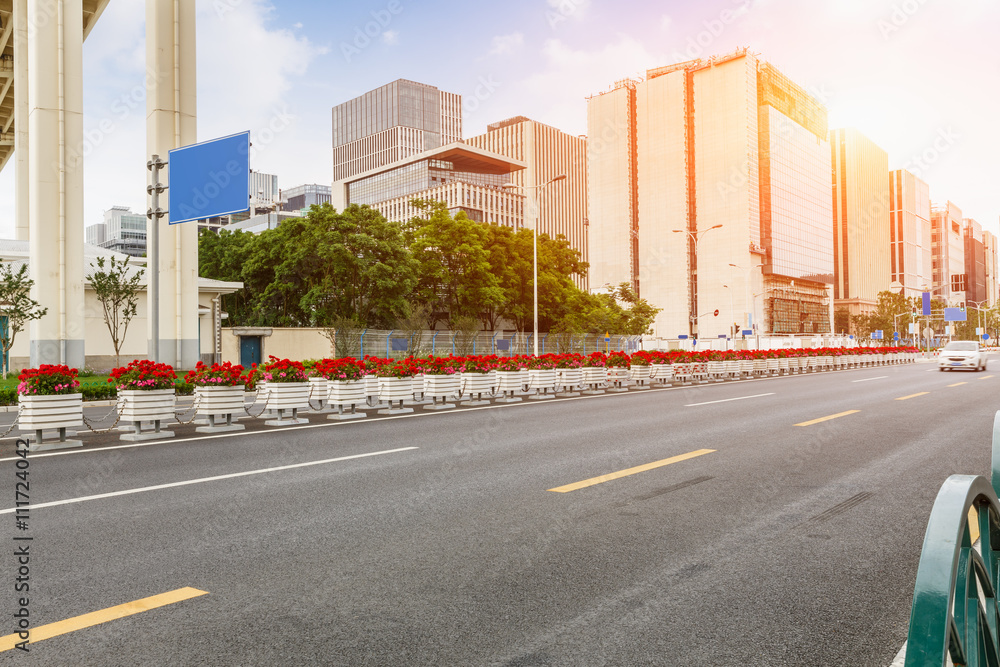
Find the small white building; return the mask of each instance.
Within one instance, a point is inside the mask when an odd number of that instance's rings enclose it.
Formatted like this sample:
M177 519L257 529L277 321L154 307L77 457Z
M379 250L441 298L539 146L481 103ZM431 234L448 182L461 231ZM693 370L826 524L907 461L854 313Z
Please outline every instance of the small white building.
M220 307L220 297L235 292L243 287L242 282L226 282L198 277L199 343L201 360L207 363L222 359L221 325L225 316ZM115 366L114 344L107 326L104 321L103 309L89 282L85 280L85 355L87 367L96 370L108 370ZM122 366L134 359L146 359L148 354L146 293L144 289L139 296L137 314L129 324L121 353ZM12 265L14 271L29 261L28 241L0 239L0 263ZM8 362L10 371L18 371L29 366L29 325L16 336L9 360L0 359L0 363ZM97 270L96 258L115 256L117 260L124 261L128 255L84 243L84 273L87 277ZM130 272L145 268L146 258L130 257L129 262ZM0 310L0 325L6 326L6 319ZM148 272L143 275L142 284L146 285Z

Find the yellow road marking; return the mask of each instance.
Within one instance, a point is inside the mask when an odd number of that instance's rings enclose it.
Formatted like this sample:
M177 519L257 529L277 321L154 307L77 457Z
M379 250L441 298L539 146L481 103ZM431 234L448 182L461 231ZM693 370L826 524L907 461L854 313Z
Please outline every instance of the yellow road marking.
M988 375L986 376L980 377L979 380L983 380L988 379L995 377L992 375Z
M576 490L660 467L715 452L717 450L707 449L701 449L647 464L642 465L574 483L550 489L548 491L563 493Z
M962 381L964 382L960 382L949 385L946 386L948 387L955 387L966 384L966 382Z
M918 392L920 393L912 394L907 396L901 397L896 398L895 400L906 400L912 398L917 397L931 393L929 392Z
M208 592L189 587L160 594L52 623L36 627L30 629L30 645L43 640L118 619L206 594ZM0 637L0 652L11 650L21 641L17 633Z
M859 410L850 410L843 412L839 413L816 419L796 424L796 426L807 426L823 422L844 416L852 414L859 412Z

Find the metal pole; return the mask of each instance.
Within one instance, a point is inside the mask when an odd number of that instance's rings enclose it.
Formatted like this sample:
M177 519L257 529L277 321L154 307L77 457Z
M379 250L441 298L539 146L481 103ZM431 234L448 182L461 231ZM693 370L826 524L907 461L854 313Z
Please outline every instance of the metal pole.
M537 228L539 217L536 212L536 217L533 238L533 282L534 294L533 299L534 311L533 315L534 327L534 356L538 357L538 298L537 245Z
M159 320L159 220L169 212L159 207L159 195L168 188L160 182L159 176L161 168L167 165L169 161L161 160L158 154L153 154L151 160L147 162L147 167L152 173L152 184L147 187L147 192L151 197L151 205L147 212L147 217L151 222L147 235L147 261L150 275L147 296L151 333L151 338L149 342L149 353L153 361L160 362L159 338L160 340Z

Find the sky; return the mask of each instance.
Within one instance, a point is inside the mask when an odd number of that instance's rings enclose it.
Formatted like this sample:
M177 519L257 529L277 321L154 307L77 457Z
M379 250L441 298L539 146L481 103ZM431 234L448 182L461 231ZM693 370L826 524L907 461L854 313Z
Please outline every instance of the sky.
M198 0L198 141L250 130L255 148L252 169L278 175L282 189L306 183L328 184L332 178L331 107L400 77L422 82L463 96L463 133L466 138L485 132L486 124L521 114L578 136L586 133L586 97L607 90L616 80L642 76L646 69L748 47L827 105L830 128L855 127L888 152L890 169L907 168L929 183L933 203L951 201L993 233L1000 233L997 112L1000 107L1000 51L996 44L1000 5L994 0L708 0L697 1L513 0L504 3L434 0ZM84 46L85 226L103 221L103 211L117 204L146 210L144 1L112 0ZM0 174L0 238L14 237L14 160Z

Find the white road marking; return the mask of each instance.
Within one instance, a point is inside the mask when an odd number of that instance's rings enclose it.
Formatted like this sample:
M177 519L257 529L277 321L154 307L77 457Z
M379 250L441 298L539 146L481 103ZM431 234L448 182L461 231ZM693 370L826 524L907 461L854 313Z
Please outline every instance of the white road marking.
M851 382L862 382L871 380L884 379L888 377L889 376L878 376L876 377L864 378L862 379L854 380Z
M349 460L418 449L412 446L401 448L346 456L334 458L288 465L189 480L153 486L130 489L95 495L30 505L32 510L48 507L84 502L94 500L158 490L240 477L313 466ZM16 507L0 510L0 514L15 513Z
M691 404L686 404L685 407L690 407L706 405L727 402L747 399L767 396L774 395L774 391L770 393L760 394L756 395L739 397L706 402Z

